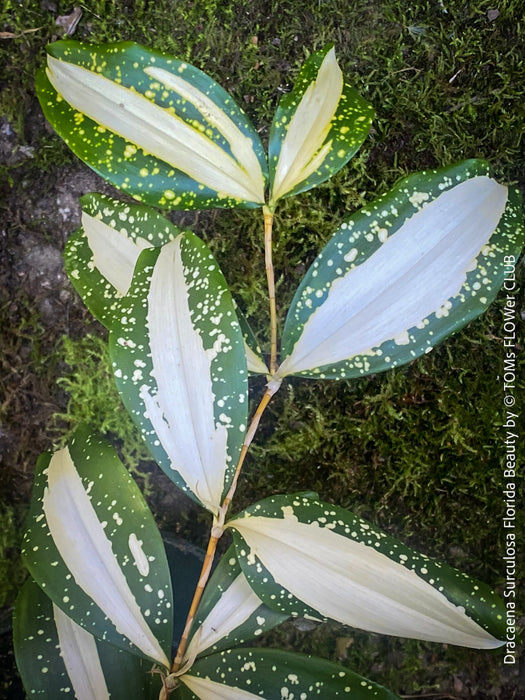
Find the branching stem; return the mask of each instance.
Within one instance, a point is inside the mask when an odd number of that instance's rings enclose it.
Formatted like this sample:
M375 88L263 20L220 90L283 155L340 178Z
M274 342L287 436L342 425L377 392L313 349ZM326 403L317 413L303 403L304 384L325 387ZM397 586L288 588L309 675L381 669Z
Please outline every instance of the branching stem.
M181 666L187 645L191 628L203 593L210 574L217 545L219 539L222 534L222 529L218 532L215 520L211 532L205 557L198 582L186 621L185 627L170 672L173 673L177 672Z

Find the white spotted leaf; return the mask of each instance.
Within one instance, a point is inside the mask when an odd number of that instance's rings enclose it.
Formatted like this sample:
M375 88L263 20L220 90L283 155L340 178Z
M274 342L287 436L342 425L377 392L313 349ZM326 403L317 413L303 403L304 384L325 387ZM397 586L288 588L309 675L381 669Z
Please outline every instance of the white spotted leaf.
M266 160L258 134L232 98L211 78L191 65L156 51L128 42L99 46L70 41L59 41L49 45L47 67L37 75L36 88L45 116L74 152L104 178L144 203L171 209L201 209L213 207L257 207L263 205L266 176Z
M172 636L172 589L164 547L153 518L137 486L118 458L112 447L83 428L79 428L67 446L52 455L42 455L38 461L32 498L24 536L22 554L26 565L33 577L55 604L79 625L95 636L132 653L140 655L164 666L168 665Z
M332 46L327 46L322 50L312 54L303 66L292 91L281 99L271 127L269 146L269 160L271 185L270 206L274 205L282 197L300 193L325 181L342 168L360 147L368 134L373 116L373 108L349 85L345 83Z
M217 264L206 245L188 231L162 248L143 251L139 259L129 294L120 302L120 320L113 325L110 337L110 350L117 386L128 410L138 425L156 461L170 478L187 493L213 513L217 512L232 481L245 433L247 417L247 368L242 335L229 290Z
M337 231L311 266L297 291L287 316L282 342L282 363L278 371L280 378L290 374L324 378L352 378L402 365L429 351L443 339L486 310L503 282L506 256L518 254L523 244L524 234L520 198L517 191L499 184L489 176L488 166L484 161L468 160L440 170L418 173L403 180L387 193L348 219Z
M199 660L179 679L183 685L175 693L174 700L238 700L283 699L312 700L320 698L345 698L349 700L399 700L398 696L385 688L337 664L311 656L272 649L230 649Z
M237 556L247 580L261 599L270 607L290 615L308 615L322 619L329 619L372 632L478 648L494 648L503 645L505 610L504 603L489 587L450 567L412 550L377 528L344 509L300 495L271 497L250 507L227 525L233 529Z
M192 636L185 659L204 656L245 643L255 638L286 620L288 616L267 607L257 596L248 583L237 560L234 547L232 545L222 557L206 586L203 596L198 608L192 630Z
M14 646L16 662L28 697L41 696L58 700L72 697L71 688L77 700L149 700L154 678L148 672L152 665L140 657L126 652L108 643L96 639L55 606L33 579L29 578L20 591L15 605L13 623Z
M92 314L109 329L118 311L118 302L129 290L135 265L142 250L149 247L158 247L170 241L180 234L180 229L152 209L143 205L123 203L101 194L87 194L80 199L82 206L82 227L69 236L64 253L65 268L73 285Z

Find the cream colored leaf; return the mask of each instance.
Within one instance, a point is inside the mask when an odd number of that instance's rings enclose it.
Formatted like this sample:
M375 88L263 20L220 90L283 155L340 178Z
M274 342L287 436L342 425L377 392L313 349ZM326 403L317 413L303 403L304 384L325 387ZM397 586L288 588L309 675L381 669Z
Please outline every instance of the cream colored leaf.
M245 341L244 345L247 363L247 368L249 372L261 374L269 374L269 371L265 364L258 354L252 350L252 349Z
M280 152L275 174L271 198L275 201L284 195L318 169L330 149L330 144L324 144L343 91L343 77L335 57L335 52L332 48L326 55L318 72L316 80L308 86L289 124Z
M78 625L55 605L53 603L53 614L57 630L61 655L63 660L77 700L109 700L109 694L94 637Z
M126 294L130 287L135 265L142 250L152 246L145 238L138 238L134 240L127 236L125 232L109 226L100 219L89 215L84 211L82 215L82 224L89 246L93 253L93 264L122 297Z
M241 625L263 604L249 585L244 575L240 573L223 593L213 608L199 627L199 633L194 636L186 653L186 658L194 657L211 647Z
M211 374L212 353L205 350L201 336L194 326L188 299L189 289L181 256L181 235L161 249L152 277L148 299L148 329L154 375L157 387L156 392L144 383L140 394L146 409L146 413L172 463L172 468L179 472L190 489L209 510L216 513L221 503L227 459L227 428L222 424L216 424L214 416L214 397Z
M242 689L213 681L208 678L204 678L185 674L179 678L200 700L260 700L262 696L253 694Z
M466 281L467 273L476 267L476 261L498 224L507 203L507 188L487 176L478 176L456 185L419 209L366 260L332 283L325 301L309 317L292 352L283 362L278 371L279 377L339 362L359 354L373 354L373 349L392 338L398 345L408 341L408 329L419 325L432 313L439 314L448 300L458 294Z
M107 616L119 633L126 637L147 656L153 659L163 666L169 666L169 662L160 645L147 623L137 603L124 574L113 552L111 542L107 537L71 458L68 448L64 448L53 455L47 470L48 484L44 491L43 508L51 536L64 562L77 584Z
M359 628L374 632L478 648L495 648L502 644L466 615L464 610L450 603L446 597L412 571L373 548L334 532L315 521L311 524L302 523L291 513L285 512L285 519L253 516L236 519L228 524L241 534L251 551L248 556L256 555L281 587L325 617Z
M254 201L264 201L264 178L260 164L255 153L251 139L245 135L223 110L219 109L215 103L207 96L190 83L179 76L157 67L151 66L145 69L145 73L157 80L168 88L176 92L195 107L209 123L219 131L228 143L235 159L244 172L247 186L259 199Z
M148 154L156 157L188 175L198 182L222 194L236 199L259 203L264 203L264 181L256 177L253 184L243 165L239 163L212 140L172 112L155 104L140 94L101 75L74 64L48 56L47 77L59 95L74 108L100 125L134 144ZM251 186L257 187L256 191L252 191Z

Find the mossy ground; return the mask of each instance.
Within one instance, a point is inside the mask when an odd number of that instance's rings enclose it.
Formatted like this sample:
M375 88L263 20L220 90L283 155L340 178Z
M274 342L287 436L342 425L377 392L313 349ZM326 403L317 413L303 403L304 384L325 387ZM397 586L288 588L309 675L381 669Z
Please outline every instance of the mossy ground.
M318 189L283 202L276 215L274 256L281 323L302 274L344 215L383 192L404 174L470 157L487 157L501 181L524 185L523 110L525 76L523 8L521 0L463 2L382 0L350 3L346 0L273 1L210 0L102 1L87 2L75 38L92 42L133 40L189 60L225 86L244 107L265 141L279 95L290 88L299 66L309 52L333 41L344 73L377 110L372 133L348 167ZM238 508L272 493L315 489L322 498L351 508L426 553L437 556L502 589L504 582L502 512L502 427L503 300L501 296L488 312L426 357L405 368L353 382L288 381L271 404L249 458L237 498ZM17 274L17 254L28 231L60 246L51 194L81 167L62 142L46 128L34 95L33 75L44 60L44 45L60 34L54 20L72 9L67 3L7 0L0 11L0 30L15 36L1 40L2 84L0 116L12 131L12 150L0 165L3 238L1 288L3 377L0 384L1 452L5 462L0 495L2 543L6 564L0 571L0 602L11 606L22 572L15 554L36 453L58 443L82 420L109 434L122 446L129 464L143 470L145 452L111 384L100 326L91 322L72 293L64 298L64 314L43 318L37 290ZM335 659L405 695L465 698L521 698L517 666L503 667L501 655L377 637L333 626L303 632L291 623L264 641ZM216 211L173 215L208 240L261 342L267 338L266 290L262 254L261 216L245 211ZM161 513L160 518L183 533L191 531L187 514ZM49 209L33 208L35 193L50 194ZM1 685L8 697L17 697L8 679ZM254 380L253 398L261 392L264 383Z

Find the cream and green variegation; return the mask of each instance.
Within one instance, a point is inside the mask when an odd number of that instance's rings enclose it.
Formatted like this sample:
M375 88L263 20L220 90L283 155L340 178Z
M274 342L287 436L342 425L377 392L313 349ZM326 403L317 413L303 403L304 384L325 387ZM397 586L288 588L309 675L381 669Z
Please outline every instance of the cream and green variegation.
M56 605L88 632L123 649L148 658L163 666L168 666L172 632L172 598L169 571L161 538L152 516L138 488L121 463L113 449L82 427L75 434L68 446L52 455L43 455L38 462L33 493L22 550L24 560L33 577Z
M343 223L312 265L297 291L287 317L282 340L282 363L277 373L280 378L293 373L308 377L345 378L359 376L401 365L429 351L444 338L487 309L503 282L505 256L518 254L523 244L524 232L521 216L521 203L518 191L499 184L489 176L488 166L484 161L470 160L439 170L420 173L404 179L390 191Z
M246 578L257 594L268 606L290 615L308 615L336 621L373 632L477 648L491 649L502 645L505 632L505 607L503 602L489 587L450 567L412 550L374 526L343 509L302 495L292 496L275 496L250 507L227 525L233 529L237 556Z
M37 91L46 117L74 152L103 177L144 204L121 203L100 194L83 197L82 228L70 237L65 253L67 273L89 309L109 330L112 368L120 395L159 465L172 481L214 516L207 553L173 666L173 620L181 630L185 611L173 610L173 589L162 539L140 492L111 447L82 427L65 448L39 458L22 554L32 577L18 597L15 613L15 654L28 694L49 697L75 696L79 700L150 700L170 694L176 700L305 700L321 698L396 700L389 691L339 666L313 657L272 650L235 648L292 616L331 620L378 633L484 649L501 647L506 631L505 604L488 586L407 547L373 525L309 493L269 497L228 521L234 542L208 581L216 548L243 461L265 407L285 376L349 378L401 365L426 352L488 307L502 283L507 260L514 261L524 241L519 193L491 178L486 162L474 160L410 176L343 223L310 268L294 297L283 332L280 367L276 360L276 305L270 246L276 202L321 184L343 167L363 143L370 128L373 108L345 82L331 45L309 56L292 90L281 99L269 134L269 164L256 130L230 96L205 74L183 61L128 42L98 46L63 40L49 47L47 65L37 76ZM191 232L180 230L145 204L176 210L220 207L263 208L265 254L271 310L271 372L208 247ZM268 388L247 431L249 372L267 375ZM164 687L146 671L161 670ZM176 581L178 603L184 607L181 585ZM174 576L192 575L172 564Z
M117 312L119 300L126 295L130 287L134 269L141 251L150 247L158 247L174 239L181 233L180 229L149 207L137 204L124 203L101 194L88 194L81 198L82 210L82 227L73 233L68 239L64 253L64 259L66 270L73 285L90 311L101 323L110 328Z
M198 660L187 673L180 677L181 687L174 694L175 700L259 700L263 698L269 700L311 700L339 698L350 700L399 700L397 696L382 686L366 679L340 665L314 657L280 650L247 648L229 650Z
M67 241L64 253L65 268L73 285L92 314L108 328L121 316L118 311L120 300L129 290L135 266L141 251L147 248L160 247L180 235L181 230L154 210L144 205L124 203L101 194L87 194L80 199L82 206L82 227L71 234ZM238 306L234 303L236 313L242 330L248 369L251 373L268 374L258 342Z
M139 657L125 652L110 644L96 639L72 620L59 608L55 606L33 579L29 578L20 591L15 606L13 624L15 655L18 669L29 697L38 696L56 699L72 697L72 691L78 700L121 700L149 700L152 676L147 673L149 664Z
M117 385L126 406L139 426L157 462L172 480L213 513L217 513L233 477L245 434L247 417L247 368L242 335L228 288L215 260L206 245L190 232L179 236L160 250L146 250L140 256L129 294L120 303L120 317L111 328L110 353Z
M211 78L187 63L129 42L99 46L70 41L60 41L48 46L48 67L37 76L37 90L44 114L73 151L102 176L140 201L165 208L198 209L213 207L257 207L263 205L266 177L266 160L258 134L231 97Z
M234 547L232 545L221 558L207 585L196 615L192 630L192 639L186 653L185 660L206 655L242 644L259 636L287 619L287 615L268 608L258 597L248 583L236 558Z
M329 46L310 56L303 66L292 91L281 99L271 127L269 147L269 158L271 190L269 203L272 207L282 197L300 193L322 183L342 168L361 146L369 131L374 112L372 106L344 81L333 47Z

